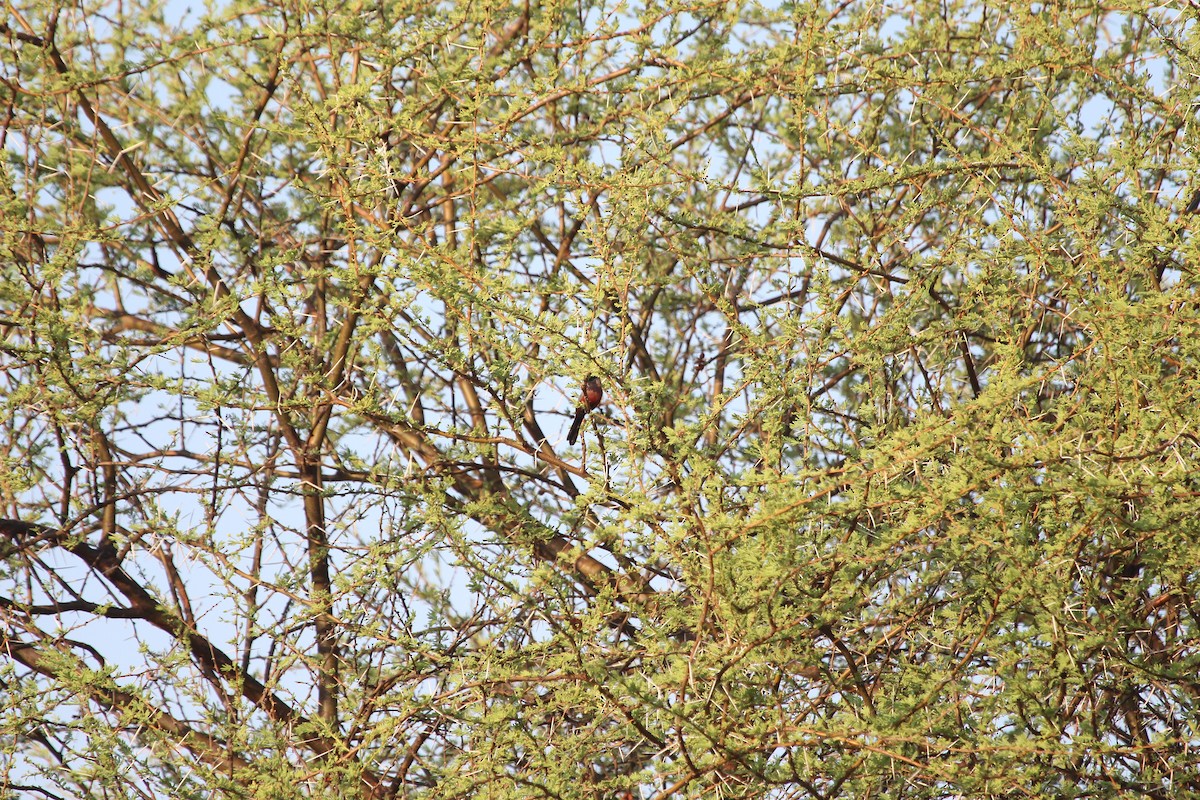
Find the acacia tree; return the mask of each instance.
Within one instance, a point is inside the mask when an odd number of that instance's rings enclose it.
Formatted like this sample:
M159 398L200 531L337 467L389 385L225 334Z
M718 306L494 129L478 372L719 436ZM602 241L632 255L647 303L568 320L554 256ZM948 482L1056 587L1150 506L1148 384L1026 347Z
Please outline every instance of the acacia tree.
M1200 54L1192 12L1067 2L1005 9L978 2L651 3L222 3L178 20L177 5L40 1L7 13L3 62L2 502L0 786L42 797L308 796L486 798L1200 796L1196 749L1198 638L1196 247L1187 215L1196 138L1189 82ZM600 377L606 396L571 447L563 434L587 374Z

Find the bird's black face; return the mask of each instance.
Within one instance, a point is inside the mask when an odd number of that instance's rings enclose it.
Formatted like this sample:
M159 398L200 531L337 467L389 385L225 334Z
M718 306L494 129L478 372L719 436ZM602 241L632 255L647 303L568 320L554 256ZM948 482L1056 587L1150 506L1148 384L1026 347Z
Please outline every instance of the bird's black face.
M603 395L603 391L601 383L598 377L593 375L587 377L583 385L582 399L589 409L595 409L601 402Z

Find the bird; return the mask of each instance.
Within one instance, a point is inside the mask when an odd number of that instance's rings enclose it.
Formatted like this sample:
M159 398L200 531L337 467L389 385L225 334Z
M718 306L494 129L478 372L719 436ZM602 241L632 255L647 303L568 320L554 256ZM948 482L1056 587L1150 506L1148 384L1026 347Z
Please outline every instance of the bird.
M578 438L580 428L587 413L599 406L603 396L603 391L601 383L598 377L590 374L583 383L579 405L576 410L575 416L567 437L570 444L575 444Z

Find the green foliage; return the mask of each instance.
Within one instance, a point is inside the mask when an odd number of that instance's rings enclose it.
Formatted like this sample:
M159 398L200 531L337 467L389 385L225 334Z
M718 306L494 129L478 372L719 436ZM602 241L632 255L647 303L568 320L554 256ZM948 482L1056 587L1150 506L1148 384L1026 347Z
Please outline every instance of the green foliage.
M1195 410L1200 399L1194 222L1196 24L1187 10L1071 3L1001 7L979 2L573 3L212 4L177 21L177 6L36 1L3 22L0 194L0 502L0 682L0 788L45 797L801 798L1198 797L1200 487ZM586 375L599 375L606 395L572 448L564 436Z

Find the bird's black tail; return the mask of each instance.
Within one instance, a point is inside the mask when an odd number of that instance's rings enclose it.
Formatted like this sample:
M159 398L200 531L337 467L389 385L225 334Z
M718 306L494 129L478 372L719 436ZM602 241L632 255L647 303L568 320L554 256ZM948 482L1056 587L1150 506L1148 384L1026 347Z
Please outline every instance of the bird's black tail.
M571 427L568 434L568 441L572 446L576 443L583 420L588 410L585 405L578 407Z

